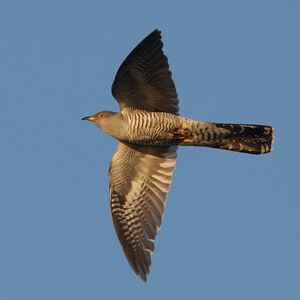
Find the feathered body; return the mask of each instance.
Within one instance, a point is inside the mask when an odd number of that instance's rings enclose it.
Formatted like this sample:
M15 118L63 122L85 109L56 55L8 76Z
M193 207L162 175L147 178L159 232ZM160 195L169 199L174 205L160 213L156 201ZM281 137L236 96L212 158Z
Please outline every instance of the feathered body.
M274 130L271 126L258 125L236 124L227 124L203 122L197 121L174 114L162 112L150 112L143 110L131 110L124 113L102 112L104 115L111 114L111 117L104 121L105 127L102 122L95 122L97 126L115 138L121 141L144 146L172 146L176 145L187 146L203 146L253 154L262 154L272 151L273 135Z

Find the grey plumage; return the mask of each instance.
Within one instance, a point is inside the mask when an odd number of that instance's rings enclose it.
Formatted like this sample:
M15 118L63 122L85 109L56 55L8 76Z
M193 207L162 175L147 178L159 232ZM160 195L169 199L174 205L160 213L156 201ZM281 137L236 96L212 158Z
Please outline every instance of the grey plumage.
M128 261L134 271L145 281L151 264L150 254L154 253L154 242L157 232L160 228L167 196L170 186L177 156L177 146L201 146L217 148L252 154L260 154L272 151L274 129L270 126L238 124L224 124L201 122L179 116L179 109L176 89L170 73L167 57L163 53L160 31L155 30L132 51L119 68L112 86L112 94L118 102L120 107L120 113L104 111L83 119L93 121L96 126L120 141L117 149L112 158L109 170L110 200L112 217L118 238Z

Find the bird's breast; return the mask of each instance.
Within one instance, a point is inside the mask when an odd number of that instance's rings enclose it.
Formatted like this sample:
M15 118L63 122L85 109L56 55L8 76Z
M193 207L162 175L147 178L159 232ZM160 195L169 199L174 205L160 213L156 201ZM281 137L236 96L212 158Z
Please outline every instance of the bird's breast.
M173 114L156 112L149 112L139 111L138 113L134 113L127 117L127 125L128 141L132 143L143 145L162 146L170 146L175 144L172 139L172 135L170 132L176 129L176 127L180 126L180 122L179 117Z

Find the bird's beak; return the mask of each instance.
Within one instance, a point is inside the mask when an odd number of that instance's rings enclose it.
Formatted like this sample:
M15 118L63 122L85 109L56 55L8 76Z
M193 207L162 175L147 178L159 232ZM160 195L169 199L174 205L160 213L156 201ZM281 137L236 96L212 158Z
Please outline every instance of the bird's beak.
M89 117L85 117L80 120L96 121L94 120L98 119L94 116L91 116Z

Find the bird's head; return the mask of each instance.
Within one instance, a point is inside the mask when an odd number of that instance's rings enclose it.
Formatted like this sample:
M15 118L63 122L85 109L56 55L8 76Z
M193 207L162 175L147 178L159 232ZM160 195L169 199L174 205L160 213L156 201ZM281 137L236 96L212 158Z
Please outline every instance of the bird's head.
M91 121L96 125L106 122L109 118L117 114L115 112L105 111L101 111L91 116L82 118L82 120L86 120Z
M118 114L116 112L106 111L101 111L91 116L82 118L82 120L86 120L91 121L98 127L109 134L111 134L110 132L110 128L113 127L114 127L113 117Z

